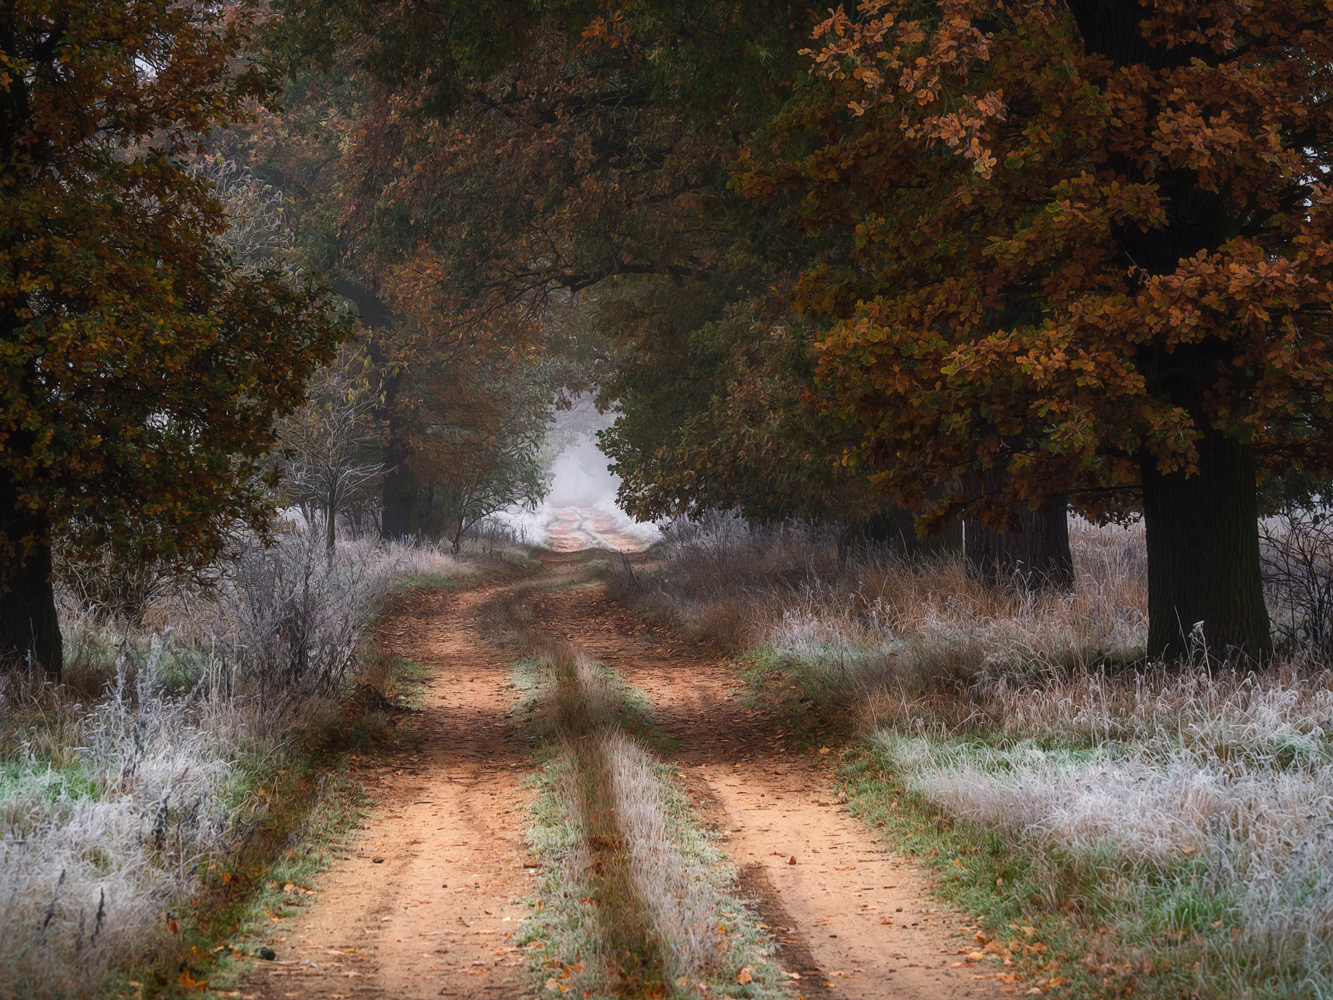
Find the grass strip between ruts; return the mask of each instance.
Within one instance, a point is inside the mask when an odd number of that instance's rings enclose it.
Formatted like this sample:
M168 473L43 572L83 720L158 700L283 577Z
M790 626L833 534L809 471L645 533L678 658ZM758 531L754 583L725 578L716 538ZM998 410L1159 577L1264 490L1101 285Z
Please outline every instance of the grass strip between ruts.
M582 660L572 649L537 642L536 654L515 664L516 686L525 694L515 711L536 746L539 792L529 839L544 862L532 919L526 924L523 937L538 990L596 996L653 997L706 995L765 998L788 995L779 989L780 974L769 958L770 949L751 909L730 895L731 872L726 860L694 818L685 797L671 784L672 769L654 758L642 759L631 783L612 772L647 749L670 745L653 721L648 702L604 665ZM670 970L682 971L681 941L664 942L664 905L673 905L656 884L651 899L645 897L643 859L649 848L624 828L622 800L627 785L634 785L662 804L671 843L658 846L675 852L668 867L693 880L709 898L710 926L684 929L696 945L704 935L723 960L692 975L673 976Z

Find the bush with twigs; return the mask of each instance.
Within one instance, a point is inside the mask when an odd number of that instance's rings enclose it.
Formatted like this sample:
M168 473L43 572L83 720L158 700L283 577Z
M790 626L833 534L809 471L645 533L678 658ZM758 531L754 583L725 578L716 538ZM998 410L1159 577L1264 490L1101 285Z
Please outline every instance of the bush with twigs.
M456 577L471 570L438 549L343 542L330 554L318 524L312 530L281 533L270 548L251 538L240 540L229 558L211 567L211 578L169 581L130 614L114 613L73 587L63 590L63 623L71 656L62 685L12 672L0 677L0 890L7 905L0 914L0 999L60 1000L94 994L110 969L157 946L182 917L209 867L224 866L254 826L263 806L248 790L306 732L340 717L339 704L361 678L360 644L379 602L396 578Z

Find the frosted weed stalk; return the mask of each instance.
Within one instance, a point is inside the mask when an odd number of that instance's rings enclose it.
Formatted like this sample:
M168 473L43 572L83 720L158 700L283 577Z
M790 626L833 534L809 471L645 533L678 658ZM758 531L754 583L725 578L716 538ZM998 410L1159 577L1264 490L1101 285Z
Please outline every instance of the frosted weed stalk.
M167 913L189 900L207 863L224 858L236 828L235 759L263 749L251 740L252 722L243 706L202 692L174 697L163 691L152 669L141 669L131 685L123 663L111 691L81 719L82 743L68 766L57 769L27 753L6 764L7 792L0 800L0 889L5 903L0 918L0 997L53 998L93 993L109 968L141 949L162 932Z

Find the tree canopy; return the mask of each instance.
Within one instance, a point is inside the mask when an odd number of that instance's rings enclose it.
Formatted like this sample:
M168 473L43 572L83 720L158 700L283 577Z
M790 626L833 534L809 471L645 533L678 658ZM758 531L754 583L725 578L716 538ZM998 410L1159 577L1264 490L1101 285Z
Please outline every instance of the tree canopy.
M246 115L248 106L273 92L264 76L232 65L244 43L246 24L214 6L142 0L25 0L0 11L0 189L0 515L4 538L0 655L30 657L58 671L61 649L49 579L51 527L75 522L82 538L131 547L137 556L197 561L216 552L237 520L263 526L267 506L255 478L275 417L300 403L307 374L330 357L343 330L325 307L320 286L233 257L222 242L229 218L211 180L192 166L204 135Z
M1292 468L1328 469L1333 381L1329 338L1330 232L1330 6L1324 2L1006 4L955 0L927 5L869 0L852 16L841 8L817 28L809 56L815 81L776 122L777 153L748 163L737 180L754 197L794 187L802 198L795 222L814 233L838 226L855 241L844 263L805 268L791 302L821 322L819 374L836 412L862 429L844 460L869 463L876 483L910 506L944 483L933 505L937 517L962 508L998 519L1067 490L1093 515L1122 511L1127 489L1139 490L1148 529L1154 654L1176 653L1197 621L1212 649L1268 650L1255 535L1254 476ZM1003 470L999 488L977 491L977 480L989 469Z
M503 356L541 350L545 310L556 294L580 294L610 345L599 362L603 401L621 410L605 441L626 478L625 498L644 514L735 502L755 512L872 510L874 493L924 514L928 531L960 512L1009 532L1066 503L1095 518L1144 515L1149 551L1152 655L1177 656L1196 642L1264 657L1271 649L1258 569L1256 479L1293 470L1330 471L1329 238L1329 1L1266 0L1241 6L1209 0L1078 0L1016 4L989 0L869 0L815 22L789 4L562 3L549 5L292 1L282 5L273 51L297 65L339 66L363 88L356 115L346 118L333 227L376 293L419 332L406 345L476 343Z

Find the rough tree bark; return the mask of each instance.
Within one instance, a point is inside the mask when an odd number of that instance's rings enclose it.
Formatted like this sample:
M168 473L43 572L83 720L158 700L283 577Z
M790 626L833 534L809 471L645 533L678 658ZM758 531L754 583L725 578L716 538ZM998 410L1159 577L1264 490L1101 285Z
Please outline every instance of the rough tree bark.
M1020 579L1026 580L1028 585L1043 589L1070 589L1074 582L1073 562L1069 543L1067 498L1063 495L1048 496L1045 507L1036 511L1021 507L1016 511L1021 529L1019 534L1003 533L992 527L970 519L964 523L964 557L970 570L988 583L1011 586Z
M53 679L60 679L63 661L63 646L55 604L50 543L50 524L45 514L19 506L20 487L9 477L0 473L0 664L40 670Z
M385 375L382 380L380 398L374 416L386 427L381 527L381 540L396 541L416 536L419 531L419 484L417 478L407 467L406 431L401 425L395 404L402 375ZM335 283L334 291L356 305L362 323L371 333L368 344L371 360L382 373L389 368L373 332L387 326L393 321L393 313L387 304L371 291L356 281L344 279Z
M1198 474L1161 474L1151 453L1142 455L1143 510L1148 557L1149 607L1148 656L1169 660L1206 654L1211 659L1231 659L1238 655L1263 660L1272 656L1271 629L1263 593L1258 532L1258 506L1254 457L1248 445L1209 427L1202 406L1204 392L1216 370L1215 354L1227 348L1221 344L1206 344L1194 349L1177 348L1177 368L1163 380L1171 398L1189 409L1204 432L1198 443Z
M1140 353L1139 366L1154 392L1188 411L1201 434L1197 475L1160 474L1153 455L1142 453L1144 513L1148 563L1150 622L1147 652L1150 659L1176 659L1189 652L1188 634L1199 621L1210 656L1242 655L1265 660L1273 651L1260 574L1254 459L1246 445L1213 428L1201 402L1233 348L1216 339L1192 345L1178 345L1171 353L1150 344ZM1151 179L1165 200L1165 221L1158 227L1143 231L1134 225L1116 229L1114 236L1128 259L1149 275L1172 274L1182 258L1220 247L1227 238L1231 223L1221 194L1200 188L1193 170L1158 170ZM1070 0L1069 6L1087 50L1106 56L1116 68L1142 62L1157 70L1185 64L1200 54L1192 49L1148 42L1139 25L1158 11L1157 5L1133 0ZM1147 180L1133 161L1112 156L1111 167L1135 180Z
M394 541L417 537L420 532L420 484L416 475L406 467L406 454L401 445L394 440L393 429L391 425L385 451L385 463L387 470L384 477L383 498L383 510L381 536L383 540Z

